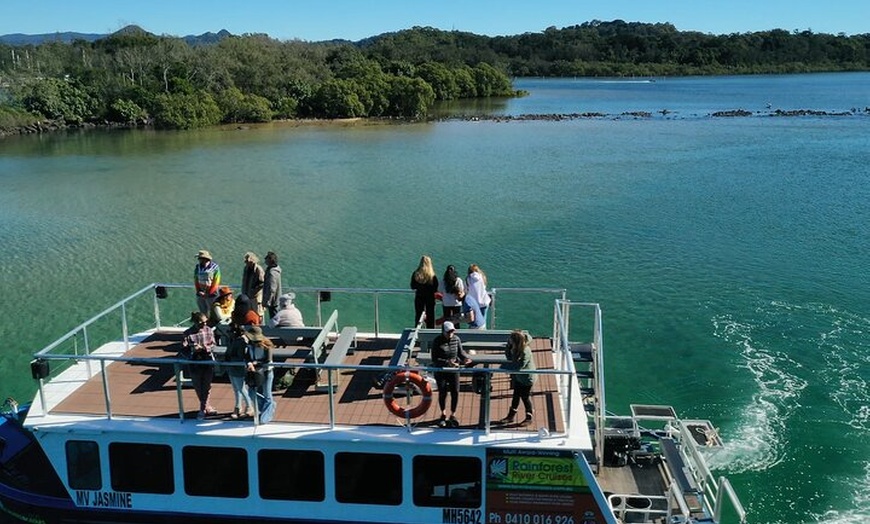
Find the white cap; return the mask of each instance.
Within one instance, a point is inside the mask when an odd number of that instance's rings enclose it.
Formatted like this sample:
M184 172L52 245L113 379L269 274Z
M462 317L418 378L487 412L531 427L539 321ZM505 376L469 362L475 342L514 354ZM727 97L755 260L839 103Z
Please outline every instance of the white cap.
M442 326L443 333L444 332L455 331L455 328L453 323L449 321L445 321Z

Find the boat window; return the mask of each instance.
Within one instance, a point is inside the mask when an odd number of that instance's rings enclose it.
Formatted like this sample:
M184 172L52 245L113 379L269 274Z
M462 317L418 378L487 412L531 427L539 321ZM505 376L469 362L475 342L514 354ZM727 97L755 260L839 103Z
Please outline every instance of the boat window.
M171 447L167 445L134 443L110 443L109 448L109 455L112 489L116 491L138 493L172 494L175 490L173 481L174 473Z
M415 505L427 507L450 507L475 508L481 506L481 487L482 465L480 458L472 457L416 456L413 461L413 476L414 480L413 499Z
M323 501L325 497L325 482L324 457L322 453L318 451L275 450L261 450L258 454L259 486L260 496L264 499L314 501Z
M84 490L102 490L99 449L98 444L93 441L83 441L71 440L66 443L66 455L68 482L70 488Z
M182 453L183 461L185 493L189 495L240 498L247 498L249 491L249 485L246 450L242 448L196 446L185 446Z
M335 480L336 498L339 502L346 503L385 505L400 505L402 501L402 464L400 456L391 454L357 453L344 452L335 454Z

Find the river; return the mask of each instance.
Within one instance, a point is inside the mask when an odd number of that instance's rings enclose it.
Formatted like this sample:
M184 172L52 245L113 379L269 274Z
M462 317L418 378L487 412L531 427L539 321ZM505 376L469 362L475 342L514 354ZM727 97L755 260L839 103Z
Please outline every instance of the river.
M189 282L197 249L210 249L230 283L239 283L244 251L279 253L286 286L405 287L421 253L431 255L440 273L447 264L480 263L493 286L566 287L572 299L600 302L604 311L609 409L625 414L629 403L672 404L681 415L713 420L728 445L710 460L734 484L755 523L856 523L870 521L870 325L868 267L870 131L870 73L614 80L610 79L517 80L527 97L479 105L451 106L448 111L486 118L454 118L426 124L261 125L178 132L133 131L75 132L0 140L0 341L0 381L4 394L28 401L36 390L27 368L31 354L115 301L152 281ZM772 116L777 111L815 110L828 115ZM710 117L711 113L741 109L751 116L730 118ZM531 114L563 117L521 118Z

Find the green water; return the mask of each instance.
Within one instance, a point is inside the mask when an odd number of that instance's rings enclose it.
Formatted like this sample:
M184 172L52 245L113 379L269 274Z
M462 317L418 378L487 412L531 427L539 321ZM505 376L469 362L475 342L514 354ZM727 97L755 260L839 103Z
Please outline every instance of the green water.
M28 400L35 390L27 368L30 355L90 316L151 281L189 282L197 249L209 248L230 283L239 283L244 251L279 253L286 286L405 287L421 253L431 254L440 273L447 264L479 263L496 287L566 287L572 299L600 302L604 310L609 409L625 414L629 403L669 403L687 418L711 418L728 444L710 463L732 480L755 523L858 523L870 519L870 419L867 256L870 190L870 117L630 119L503 122L450 121L432 124L229 128L184 133L102 132L8 139L0 143L0 283L5 294L0 309L0 382L4 394Z

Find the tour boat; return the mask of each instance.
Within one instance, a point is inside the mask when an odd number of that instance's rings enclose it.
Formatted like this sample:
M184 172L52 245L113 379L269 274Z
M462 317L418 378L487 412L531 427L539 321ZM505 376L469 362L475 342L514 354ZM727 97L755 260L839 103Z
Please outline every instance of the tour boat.
M572 302L563 289L492 288L487 330L456 329L473 363L458 370L461 388L455 426L442 427L429 345L441 330L424 328L426 322L389 327L414 310L407 290L340 288L294 288L311 317L303 328L262 328L275 343L274 373L290 386L274 392L276 407L272 421L229 417L234 405L230 383L219 376L212 385L211 401L220 413L197 419L198 403L177 352L195 295L189 285L151 284L113 305L34 354L30 367L37 393L29 403L6 402L0 422L0 508L23 522L209 522L519 524L713 523L745 522L745 512L728 479L714 477L705 457L725 445L711 421L680 418L671 406L637 404L618 417L605 406L603 318L599 304ZM510 375L505 368L505 342L513 329L528 331L537 372L532 394L533 418L527 423L522 406L514 423L502 423L511 402ZM655 380L639 374L622 380Z

